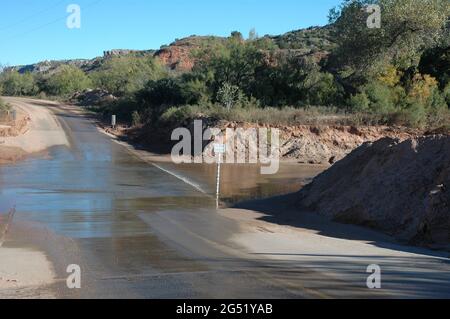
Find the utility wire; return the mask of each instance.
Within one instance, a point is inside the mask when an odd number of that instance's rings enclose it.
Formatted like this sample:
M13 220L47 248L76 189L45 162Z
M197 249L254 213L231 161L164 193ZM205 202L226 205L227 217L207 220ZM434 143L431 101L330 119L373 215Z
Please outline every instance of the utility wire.
M20 38L18 37L23 37L29 34L44 28L48 26L59 22L67 19L67 15L63 16L62 16L54 20L44 24L32 29L17 35L13 36L5 40L10 40ZM92 3L82 7L82 9L85 8L89 8L94 6L98 4L104 0L99 0Z
M60 5L66 1L67 0L63 0L59 1L50 7L45 8L29 16L10 25L4 26L5 27L0 27L0 31L2 31L7 30L22 24L27 21L48 11Z

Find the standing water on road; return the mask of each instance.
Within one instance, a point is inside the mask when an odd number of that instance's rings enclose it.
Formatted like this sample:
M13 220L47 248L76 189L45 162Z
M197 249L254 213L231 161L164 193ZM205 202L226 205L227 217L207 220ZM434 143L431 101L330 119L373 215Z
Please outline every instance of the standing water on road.
M30 222L46 229L55 235L45 235L43 240L33 242L34 248L44 250L53 263L58 277L65 278L67 264L79 263L84 271L86 289L79 292L68 292L60 282L55 289L60 296L75 297L186 297L285 297L291 294L256 280L244 270L251 266L244 261L235 258L224 252L227 239L238 230L234 222L216 214L214 192L216 166L177 166L167 163L161 164L162 170L138 159L124 148L98 132L94 125L81 117L65 112L57 114L71 144L70 148L61 145L51 148L46 156L36 156L15 164L0 166L0 212L16 206L15 223ZM223 167L222 199L228 203L295 191L318 171L305 170L293 165L282 166L279 174L267 177L260 176L258 167L232 166ZM170 171L202 186L205 194L164 170ZM13 236L5 245L13 246L24 243ZM64 239L58 240L54 236L70 239L69 245ZM215 288L218 283L222 288L219 292Z

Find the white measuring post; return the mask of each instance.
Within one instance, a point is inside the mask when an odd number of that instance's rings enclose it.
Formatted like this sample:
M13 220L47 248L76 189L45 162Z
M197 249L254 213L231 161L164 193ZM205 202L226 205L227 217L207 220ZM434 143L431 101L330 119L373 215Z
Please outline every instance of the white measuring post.
M216 193L216 206L217 210L219 208L220 192L220 188L221 170L222 154L226 153L225 152L225 144L215 144L214 147L214 152L218 158L217 176Z
M116 126L116 115L112 115L111 120L111 125L114 130Z

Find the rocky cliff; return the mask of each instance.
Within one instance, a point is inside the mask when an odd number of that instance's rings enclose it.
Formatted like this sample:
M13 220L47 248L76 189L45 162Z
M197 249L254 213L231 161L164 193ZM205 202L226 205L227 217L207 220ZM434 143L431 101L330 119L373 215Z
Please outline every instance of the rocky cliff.
M45 61L29 65L14 66L6 69L18 70L21 73L29 72L36 73L50 73L57 69L60 65L73 65L78 67L87 72L93 71L102 65L105 60L112 57L128 55L132 54L140 56L153 56L159 58L170 70L175 71L183 72L191 70L195 63L195 58L192 53L202 47L213 45L225 40L225 37L207 36L201 36L193 35L182 39L178 39L168 45L164 45L158 50L140 50L116 49L104 51L103 56L92 59L84 59L53 61ZM273 56L289 54L293 53L299 55L310 55L318 61L327 56L329 51L334 47L332 36L332 26L327 26L323 27L313 27L289 32L281 35L273 36L267 35L259 39L261 40L272 42L276 49Z

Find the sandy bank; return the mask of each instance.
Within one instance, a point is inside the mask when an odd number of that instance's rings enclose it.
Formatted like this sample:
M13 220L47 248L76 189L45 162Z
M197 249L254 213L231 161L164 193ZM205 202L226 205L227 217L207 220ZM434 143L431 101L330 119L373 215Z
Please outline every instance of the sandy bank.
M299 269L309 269L325 273L363 289L359 297L369 296L369 291L366 287L368 265L379 265L382 273L382 288L379 292L385 297L404 298L450 298L450 265L449 252L445 251L449 234L448 186L449 170L449 136L428 136L404 141L387 139L364 145L320 175L298 193L276 198L239 204L235 208L220 210L221 214L238 222L242 230L231 238L231 242L244 248L249 255L281 261ZM405 242L429 246L442 250L433 250L405 245ZM384 233L355 225L369 226Z
M450 142L450 136L442 135L431 135L404 141L388 138L372 143L365 144L316 178L298 194L295 206L300 210L306 208L328 218L339 222L364 226L379 230L409 244L436 248L450 251Z
M9 216L0 215L0 298L53 298L54 296L50 288L45 289L54 283L55 274L52 266L45 253L33 247L37 232L31 228L26 228L27 236L21 236L21 241L20 245L15 238L16 235L11 236L11 233L17 233L16 229L19 228ZM22 242L26 237L34 239L32 241Z
M293 199L291 195L268 200L245 203L234 208L220 210L220 214L237 222L241 230L229 239L232 243L241 247L253 258L267 258L282 262L299 271L309 270L328 275L330 296L334 295L333 281L336 280L349 286L349 292L356 288L358 298L384 297L389 298L417 298L450 297L450 288L447 284L450 280L450 261L448 253L400 245L393 238L361 227L330 222L325 218L311 213L294 211L289 206ZM380 265L382 272L382 289L378 291L369 290L366 285L368 275L367 267L373 264ZM325 276L316 279L321 282L325 281ZM310 285L314 287L314 280Z
M53 146L62 145L68 146L69 143L65 133L49 107L55 102L40 101L36 101L28 99L16 98L2 98L19 112L26 114L29 121L26 131L14 136L2 137L0 140L0 163L4 163L13 162L18 160L29 154L40 152L45 150Z
M54 274L50 263L47 258L42 252L21 248L8 248L0 247L0 298L13 298L26 296L31 294L33 290L52 284L54 281ZM34 294L34 297L40 297L49 298L53 295L47 293Z

